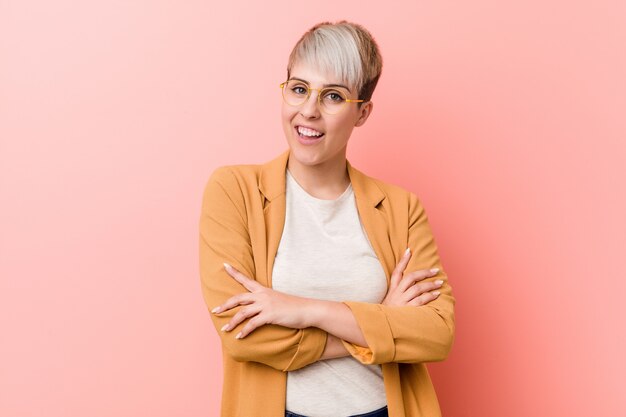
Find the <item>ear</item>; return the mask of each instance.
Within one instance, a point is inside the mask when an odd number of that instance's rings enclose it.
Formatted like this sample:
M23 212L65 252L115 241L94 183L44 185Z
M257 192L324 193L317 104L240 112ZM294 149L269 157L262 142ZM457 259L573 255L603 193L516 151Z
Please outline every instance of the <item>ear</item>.
M363 125L366 121L371 113L373 109L373 104L372 100L367 102L363 104L359 110L359 114L358 118L355 123L356 128L357 127Z

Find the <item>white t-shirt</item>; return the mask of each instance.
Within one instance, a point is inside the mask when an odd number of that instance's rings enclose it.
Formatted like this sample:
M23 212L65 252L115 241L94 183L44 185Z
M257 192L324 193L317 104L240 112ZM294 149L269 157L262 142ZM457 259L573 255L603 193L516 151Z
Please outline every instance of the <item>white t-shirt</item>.
M360 221L351 183L340 197L333 200L318 199L305 191L286 169L286 214L284 228L272 271L272 288L278 291L304 297L335 301L357 301L378 303L383 300L387 290L386 276ZM351 356L321 360L300 369L288 372L287 379L286 410L312 417L329 417L346 416L368 412L381 408L387 404L380 365L363 365Z

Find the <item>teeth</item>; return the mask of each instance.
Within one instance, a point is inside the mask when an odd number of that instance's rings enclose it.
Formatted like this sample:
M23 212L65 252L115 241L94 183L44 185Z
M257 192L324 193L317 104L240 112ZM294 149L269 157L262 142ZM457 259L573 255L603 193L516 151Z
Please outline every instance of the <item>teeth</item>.
M318 137L324 134L315 130L299 126L298 129L299 134L310 137Z

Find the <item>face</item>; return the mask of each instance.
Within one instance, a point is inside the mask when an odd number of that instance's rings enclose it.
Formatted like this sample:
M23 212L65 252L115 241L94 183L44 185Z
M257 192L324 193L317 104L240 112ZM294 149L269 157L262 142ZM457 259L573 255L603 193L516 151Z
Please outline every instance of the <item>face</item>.
M291 106L282 99L282 126L292 154L298 162L307 165L316 165L345 158L347 144L354 127L363 125L371 112L372 102L365 103L359 108L357 103L344 103L342 110L336 114L326 114L320 107L317 98L319 92L311 89L311 94L307 101L298 106ZM322 88L328 84L337 84L344 85L339 78L321 73L315 68L303 64L295 63L289 77L306 81L311 88ZM357 99L357 92L348 88L350 93L348 98ZM309 135L322 133L319 139Z

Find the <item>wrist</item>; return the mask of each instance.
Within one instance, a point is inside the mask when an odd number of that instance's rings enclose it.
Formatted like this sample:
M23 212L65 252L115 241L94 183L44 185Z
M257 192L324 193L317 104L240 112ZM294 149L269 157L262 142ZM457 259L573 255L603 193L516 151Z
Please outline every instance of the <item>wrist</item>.
M347 350L344 346L340 339L336 337L331 334L328 334L326 345L322 355L320 359L323 360L327 359L331 359L343 357L350 356L349 352Z

